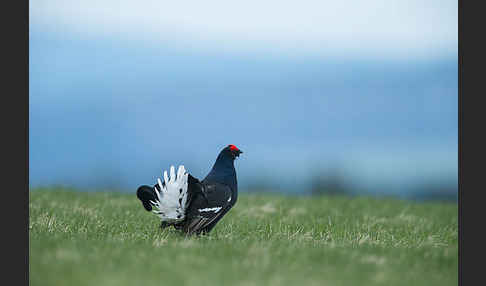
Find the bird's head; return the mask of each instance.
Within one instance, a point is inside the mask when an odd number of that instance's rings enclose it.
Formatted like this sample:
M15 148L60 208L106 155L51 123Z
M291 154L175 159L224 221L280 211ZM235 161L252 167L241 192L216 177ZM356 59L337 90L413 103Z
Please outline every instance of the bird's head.
M229 145L223 149L223 152L230 155L233 158L231 159L236 159L242 153L244 153L241 150L234 145L231 144Z
M221 150L210 172L203 181L213 181L231 185L236 188L236 171L234 166L234 162L237 157L243 152L238 148L234 145L228 145Z

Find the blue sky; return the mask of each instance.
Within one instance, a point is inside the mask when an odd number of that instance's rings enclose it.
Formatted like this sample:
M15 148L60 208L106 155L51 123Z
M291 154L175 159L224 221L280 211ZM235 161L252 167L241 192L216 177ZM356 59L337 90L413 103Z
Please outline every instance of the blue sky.
M342 1L335 3L328 1L248 1L235 5L222 1L185 1L176 3L157 1L36 1L30 3L30 180L33 186L59 183L81 187L110 187L130 190L141 184L150 184L168 165L182 163L198 177L203 177L210 167L219 149L228 144L235 144L246 152L237 164L241 186L248 186L255 180L267 180L269 184L295 191L304 189L309 177L330 166L338 166L345 171L350 182L368 190L402 192L415 183L427 181L457 183L457 3L449 1Z
M230 1L129 1L125 0L85 1L41 0L30 2L30 27L83 37L112 37L140 42L150 42L154 45L167 45L180 49L199 50L211 53L282 53L288 56L302 56L313 55L325 57L345 57L420 58L432 58L457 54L457 1L379 0L363 1L350 0L338 1L259 1L251 0L238 3Z

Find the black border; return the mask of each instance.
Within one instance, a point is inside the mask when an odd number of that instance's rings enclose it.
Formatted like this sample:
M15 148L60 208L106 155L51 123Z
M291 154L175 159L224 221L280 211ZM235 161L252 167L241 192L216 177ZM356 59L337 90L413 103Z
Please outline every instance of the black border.
M461 231L462 223L462 201L463 203L462 196L462 164L462 129L463 118L462 105L462 74L463 76L462 69L462 44L461 42L463 34L461 30L463 27L462 20L463 22L463 13L462 4L461 0L458 0L458 261L458 285L463 285L463 265L462 261L463 255L462 229Z
M458 7L458 140L458 154L459 198L458 202L459 242L459 262L458 271L459 285L484 285L484 251L485 240L481 234L484 226L484 213L480 210L485 209L486 200L481 200L480 196L485 192L484 181L485 176L484 157L482 153L486 146L486 140L484 140L484 115L483 106L479 100L484 96L484 80L480 79L484 74L484 62L481 58L485 50L483 38L484 31L482 22L484 15L478 1L466 1L468 9L464 9L463 0L458 0ZM468 38L470 43L466 44ZM477 7L472 6L477 3Z
M2 39L1 43L2 51L2 66L3 71L1 85L2 91L2 111L0 116L2 124L2 160L3 170L1 178L3 183L1 189L2 197L1 201L2 235L3 261L6 266L2 267L2 285L29 285L29 237L28 233L29 213L29 178L28 174L29 132L29 91L28 87L29 79L29 0L2 2Z

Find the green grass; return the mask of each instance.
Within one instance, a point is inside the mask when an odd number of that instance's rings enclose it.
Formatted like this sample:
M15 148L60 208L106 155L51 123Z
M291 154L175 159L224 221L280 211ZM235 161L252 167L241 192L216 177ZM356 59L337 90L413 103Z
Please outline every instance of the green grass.
M419 203L390 199L335 197L295 197L265 194L241 194L236 205L207 236L187 238L174 230L160 230L157 216L145 211L135 195L109 192L77 192L58 189L37 189L30 192L29 245L30 285L208 285L429 285L458 285L458 230L457 205L450 203Z

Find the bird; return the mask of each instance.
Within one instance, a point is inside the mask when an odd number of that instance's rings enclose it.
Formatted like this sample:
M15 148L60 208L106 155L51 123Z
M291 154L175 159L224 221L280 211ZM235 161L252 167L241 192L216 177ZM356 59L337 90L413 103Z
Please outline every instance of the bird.
M208 234L230 209L236 204L238 196L237 177L234 162L243 152L235 145L231 144L223 148L218 155L211 170L202 181L190 175L183 165L179 166L176 174L174 165L170 167L170 176L164 171L164 183L159 178L154 186L143 185L138 188L136 194L146 211L151 211L161 219L161 228L163 229L171 226L187 235L194 235Z

